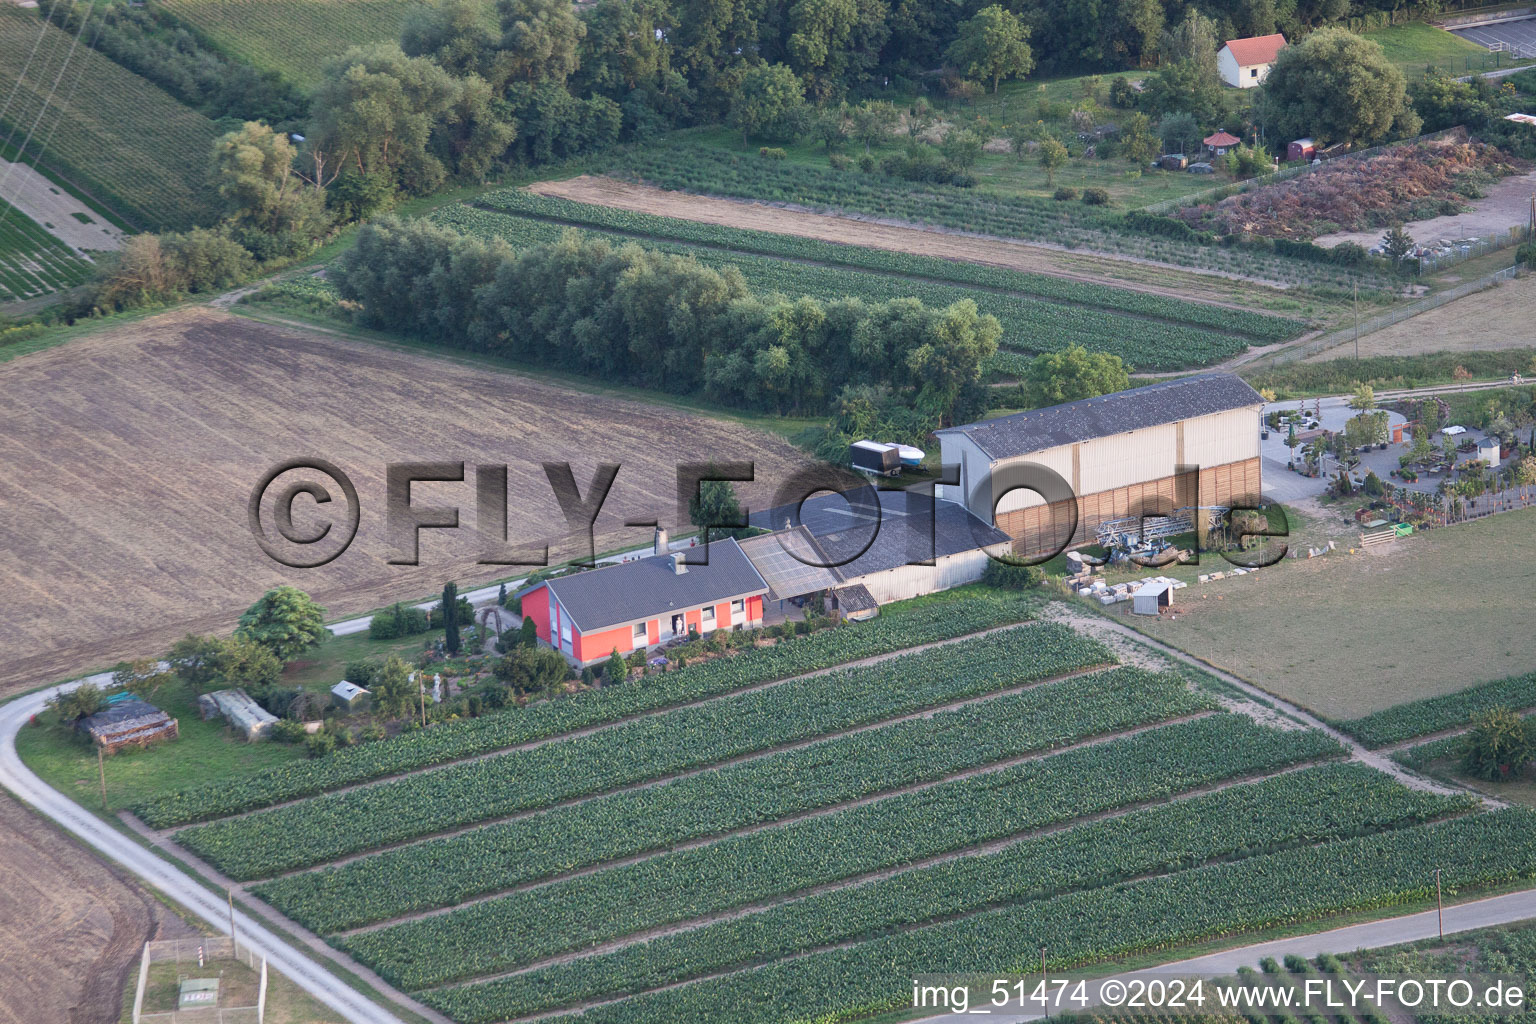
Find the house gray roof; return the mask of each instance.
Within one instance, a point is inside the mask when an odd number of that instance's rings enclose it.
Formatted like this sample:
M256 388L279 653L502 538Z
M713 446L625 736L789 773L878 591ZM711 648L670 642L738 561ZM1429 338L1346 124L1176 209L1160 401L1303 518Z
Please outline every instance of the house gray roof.
M926 488L880 490L868 485L840 495L822 491L804 502L800 509L800 521L822 553L821 564L835 567L837 575L845 582L870 574L1010 541L1009 536L980 520L957 503L935 499ZM749 515L751 525L780 531L794 520L794 506L786 505Z
M1055 447L1250 406L1263 405L1263 398L1241 378L1227 373L1207 373L1165 382L937 431L939 435L965 435L993 460L1010 458Z
M734 538L712 541L708 546L708 564L685 564L686 572L676 574L672 556L649 556L549 580L547 584L578 629L585 633L698 606L768 593L768 586ZM704 560L706 550L703 545L674 553L690 560Z

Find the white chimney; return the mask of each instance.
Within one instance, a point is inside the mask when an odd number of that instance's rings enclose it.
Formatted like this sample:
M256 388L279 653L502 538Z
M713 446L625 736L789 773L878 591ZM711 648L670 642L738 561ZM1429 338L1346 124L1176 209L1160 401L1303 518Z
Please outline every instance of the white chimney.
M672 554L673 570L676 575L681 575L688 572L687 566L684 562L685 555L684 551Z
M669 543L667 531L663 528L658 526L655 531L654 540L654 554L657 556L664 556L668 553Z

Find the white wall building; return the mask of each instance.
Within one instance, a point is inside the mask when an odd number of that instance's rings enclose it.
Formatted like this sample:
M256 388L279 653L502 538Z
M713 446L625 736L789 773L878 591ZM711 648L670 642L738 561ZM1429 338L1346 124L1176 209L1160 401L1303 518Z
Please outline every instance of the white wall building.
M1225 84L1238 88L1253 88L1263 83L1280 50L1288 44L1282 34L1275 34L1227 41L1218 53L1218 73Z

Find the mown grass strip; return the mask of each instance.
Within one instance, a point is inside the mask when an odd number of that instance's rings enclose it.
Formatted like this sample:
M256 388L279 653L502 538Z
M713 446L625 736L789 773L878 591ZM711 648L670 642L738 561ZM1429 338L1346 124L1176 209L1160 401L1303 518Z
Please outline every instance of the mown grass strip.
M1103 962L1132 953L1174 949L1200 940L1331 916L1421 902L1434 896L1434 869L1442 868L1442 883L1451 895L1536 876L1536 812L1511 809L1314 846L1021 904L715 979L587 1009L582 1024L770 1024L856 1009L866 1013L910 1006L912 977L925 974L1015 975L1029 972L1044 945L1061 969Z
M244 812L362 782L392 776L726 694L747 687L926 644L943 641L1030 618L1040 599L1032 595L968 587L885 609L873 622L814 633L631 683L439 725L384 742L343 749L321 759L288 763L235 781L186 789L138 806L134 812L151 827L167 828Z
M1294 845L1350 837L1421 822L1471 807L1471 797L1441 797L1407 789L1385 774L1357 763L1319 766L1020 842L993 854L957 858L862 885L838 889L617 950L484 983L428 993L424 999L459 1021L478 1024L560 1009L585 1000L614 998L744 965L754 964L1006 903L1052 896L1069 890L1099 887L1150 873L1180 870L1225 858L1257 856Z
M1244 717L1222 713L866 804L520 892L451 912L333 941L395 983L410 990L507 970L554 954L878 870L890 868L1017 833L1227 779L1341 752L1339 745L1316 731L1283 732L1259 726Z
M260 878L381 846L674 774L790 743L819 737L1114 660L1105 646L1058 625L1044 624L1007 630L857 668L797 680L627 722L599 732L500 755L185 830L176 836L177 842L236 879Z
M1401 704L1360 718L1335 722L1336 726L1354 736L1367 747L1375 748L1467 724L1473 716L1497 707L1520 709L1536 705L1536 672L1468 687L1460 691Z
M334 869L284 878L257 888L257 895L315 932L324 934L397 917L414 911L447 906L547 876L783 818L1108 733L1216 707L1213 701L1190 691L1181 677L1125 667L1067 680L677 780L661 786L627 791L468 833L391 850Z

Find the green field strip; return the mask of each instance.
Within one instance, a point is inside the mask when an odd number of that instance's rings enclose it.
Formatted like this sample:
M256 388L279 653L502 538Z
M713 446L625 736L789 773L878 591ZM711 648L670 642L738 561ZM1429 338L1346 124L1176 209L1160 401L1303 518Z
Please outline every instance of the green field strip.
M814 262L1029 295L1048 300L1247 335L1258 340L1281 341L1305 330L1306 324L1289 318L1207 304L1128 289L987 265L686 220L580 202L508 188L479 197L477 205L507 213L535 216L577 225L613 229L641 236L708 245L731 251Z
M56 173L81 182L105 204L119 209L143 226L180 229L214 219L215 211L206 175L208 155L219 126L94 49L74 45L74 35L43 21L38 11L0 4L0 65L28 69L27 75L16 83L16 94L0 127L20 144L34 124L38 126L25 153L9 155L41 160ZM68 89L50 89L59 72L66 71L74 84Z
M1060 970L1101 963L1134 953L1176 950L1197 941L1337 915L1421 903L1434 895L1434 868L1443 868L1443 883L1453 895L1536 876L1536 812L1512 809L1339 841L1021 904L719 978L590 1008L581 1017L582 1024L771 1024L857 1008L863 1013L910 1007L912 977L926 974L1015 975L1028 972L1045 945Z
M523 891L444 914L331 940L396 984L411 990L494 973L640 931L906 864L1011 835L1218 782L1343 752L1321 732L1268 730L1239 715L1218 713L906 794Z
M398 917L419 910L446 907L555 874L771 822L1127 729L1215 708L1215 702L1191 692L1180 677L1127 667L1073 678L704 773L656 787L628 791L448 838L400 848L323 872L287 877L257 888L254 893L312 931L324 934ZM452 863L456 870L442 873L436 866Z
M1030 355L1077 345L1118 355L1138 369L1178 369L1207 365L1246 351L1249 343L1246 337L1216 333L1211 328L1189 326L981 289L975 286L929 282L872 271L855 270L697 246L686 243L646 239L644 247L691 257L715 269L733 266L740 270L751 288L760 293L779 293L794 297L803 294L830 301L852 296L872 303L911 297L940 308L969 298L981 312L996 316L1003 328L1000 346ZM458 205L435 212L433 222L477 237L498 237L519 248L555 242L567 228L551 222ZM584 227L582 232L604 238L615 244L641 244L630 236Z
M961 857L863 884L820 893L754 913L493 981L426 994L425 1000L461 1022L489 1022L548 1012L586 1001L628 995L747 965L752 965L1005 904L1049 897L1069 890L1094 888L1157 872L1175 871L1223 859L1257 856L1292 846L1360 835L1432 819L1471 807L1471 798L1443 797L1409 790L1379 771L1351 762L1314 767L1017 842L995 853Z
M189 829L176 835L179 844L236 879L253 879L326 862L345 855L607 791L948 704L1082 668L1114 663L1109 649L1060 625L1042 624L1003 631L853 669L801 679L625 723L590 735L543 745Z
M342 749L317 760L293 762L253 774L236 782L190 788L138 806L134 812L151 827L166 828L253 810L372 780L390 777L728 695L735 691L913 647L942 642L1030 618L1039 601L1029 594L980 591L970 586L903 606L890 606L871 622L825 630L646 678L633 685L607 687L474 718L436 725L377 744Z
M1536 672L1477 685L1451 693L1400 704L1360 718L1329 723L1353 736L1366 746L1373 749L1468 724L1473 716L1500 707L1519 709L1536 707Z

